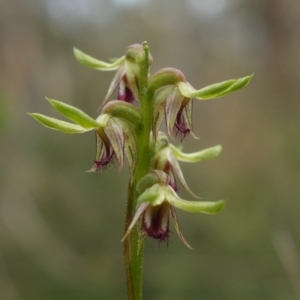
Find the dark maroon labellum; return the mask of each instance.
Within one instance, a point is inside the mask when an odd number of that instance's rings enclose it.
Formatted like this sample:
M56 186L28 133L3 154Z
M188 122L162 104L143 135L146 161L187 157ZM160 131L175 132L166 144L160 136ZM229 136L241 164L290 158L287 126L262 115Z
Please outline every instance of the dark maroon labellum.
M153 206L149 205L149 206L145 211L143 215L142 220L143 227L147 234L151 237L160 241L164 241L168 239L169 233L169 216L170 208L169 203L165 202L160 205L157 206Z
M124 76L120 82L119 87L118 94L118 98L116 99L130 103L134 102L135 100L134 94L133 93L129 87L128 81L126 76Z

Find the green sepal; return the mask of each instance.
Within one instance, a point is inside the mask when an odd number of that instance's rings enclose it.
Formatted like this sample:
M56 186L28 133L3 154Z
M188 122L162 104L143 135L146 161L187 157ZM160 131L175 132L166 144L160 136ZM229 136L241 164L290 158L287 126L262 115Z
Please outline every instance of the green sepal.
M93 118L89 116L81 110L75 107L59 101L51 99L46 98L54 108L58 111L63 115L74 122L75 123L81 126L86 129L91 129L99 127L99 125Z
M219 212L222 211L225 205L225 201L221 200L216 202L196 201L190 201L184 200L178 197L178 196L175 192L171 187L167 187L166 196L168 202L175 207L188 212L193 213L199 213L214 214Z
M217 145L213 147L202 150L198 152L190 153L185 153L181 152L178 148L171 144L170 143L170 147L178 160L184 162L188 162L192 163L213 159L219 156L222 150L222 146L221 145Z
M31 116L40 123L46 127L54 130L58 130L62 132L72 134L83 133L88 131L92 129L86 129L78 125L71 123L63 121L53 118L40 114L36 113L29 113L30 117Z
M229 80L208 86L199 90L195 90L188 82L181 82L177 84L182 95L188 98L196 98L200 100L206 100L221 97L238 90L246 86L250 81L254 74L239 79L235 79Z
M139 110L132 105L124 101L116 100L112 100L105 105L102 110L102 114L103 113L109 114L112 117L122 119L133 125L136 125L140 124L142 119Z
M144 191L152 186L157 183L158 183L158 179L156 175L154 174L150 172L151 173L146 174L145 176L141 178L136 187L136 190L139 195L143 193Z
M180 82L186 82L185 76L184 75L180 70L173 68L163 68L151 76L148 81L148 91L150 92L154 92L161 88L165 86L174 85L178 84Z
M223 209L225 205L225 201L221 200L216 202L196 201L189 201L181 199L176 193L170 186L163 186L159 184L155 184L150 188L145 190L145 192L140 195L137 200L138 203L149 203L153 206L161 205L165 201L177 208L192 213L199 213L214 214L219 212Z
M111 63L107 63L96 59L84 53L78 49L77 48L73 48L74 53L75 57L79 63L87 67L92 68L99 70L106 71L112 71L118 69L125 59L125 55Z

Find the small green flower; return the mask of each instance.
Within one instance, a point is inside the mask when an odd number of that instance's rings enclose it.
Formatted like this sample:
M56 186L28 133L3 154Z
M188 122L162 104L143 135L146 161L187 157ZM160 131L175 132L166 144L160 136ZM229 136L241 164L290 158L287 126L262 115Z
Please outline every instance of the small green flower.
M122 168L124 160L124 154L128 159L130 167L131 179L137 162L137 153L135 136L134 131L134 125L140 121L140 117L138 111L134 107L127 103L120 103L116 106L113 101L103 107L102 112L99 117L95 120L79 109L75 107L53 99L47 99L52 106L63 115L75 123L75 124L63 121L36 113L29 114L39 122L48 128L61 131L65 133L82 133L94 130L96 135L96 157L91 171L97 172L103 170L116 158L119 168Z
M79 63L85 66L99 70L104 71L108 71L117 70L117 71L110 85L107 93L101 106L102 108L109 99L116 88L119 87L117 99L123 101L130 103L138 101L139 95L139 88L137 84L139 76L139 67L140 63L144 60L144 50L142 45L138 44L135 44L128 47L125 55L111 63L106 63L102 61L95 59L79 50L74 47L74 54ZM152 57L149 53L149 62L152 63Z
M182 140L191 133L195 137L197 137L193 134L192 115L193 99L203 100L207 100L221 97L245 87L249 82L253 75L238 79L229 80L208 86L199 90L194 89L186 80L181 71L173 68L166 68L159 71L150 78L149 79L149 90L155 93L156 99L156 103L154 107L153 118L153 131L155 136L157 136L161 123L165 119L169 136L174 137L178 137Z
M162 133L160 133L157 139L156 144L156 153L153 158L152 163L152 170L160 170L164 172L169 175L170 179L169 185L175 190L173 191L178 191L178 188L176 180L176 175L184 187L193 197L199 198L191 190L186 182L182 171L178 161L189 162L193 162L193 163L215 158L221 153L222 147L218 145L214 147L203 150L198 152L187 154L182 152L176 147L168 142L167 136Z
M133 218L122 240L123 241L127 238L130 233L139 220L141 221L143 231L149 236L160 241L167 241L169 236L169 219L170 213L173 220L175 228L181 240L188 248L193 249L185 240L180 230L175 211L176 208L192 213L199 213L214 214L219 212L224 208L225 202L223 200L215 202L191 201L184 200L179 197L171 186L161 183L157 183L148 188L137 198L138 205Z

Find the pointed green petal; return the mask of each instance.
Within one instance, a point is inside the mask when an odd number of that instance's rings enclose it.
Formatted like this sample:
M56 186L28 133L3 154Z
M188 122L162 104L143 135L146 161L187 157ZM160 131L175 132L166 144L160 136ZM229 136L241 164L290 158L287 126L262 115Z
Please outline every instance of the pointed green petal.
M113 78L112 82L111 82L107 93L99 109L100 110L107 102L116 88L119 84L121 80L125 74L126 71L125 66L126 65L121 65L123 66L120 66L115 75Z
M179 111L183 102L184 98L178 91L178 89L174 89L173 92L168 95L166 99L165 110L165 114L166 118L167 128L169 136L173 138L173 131L175 122Z
M185 180L183 173L178 162L171 149L169 147L164 151L168 151L168 158L173 168L174 172L174 174L176 174L184 187L192 196L199 199L200 197L193 193L189 187L186 181Z
M253 76L253 73L252 75L242 78L238 79L234 79L211 85L206 87L199 90L195 90L188 82L182 82L178 83L178 86L180 91L185 97L192 98L196 98L200 100L206 100L221 97L238 90L241 89L247 85L250 81Z
M118 162L119 168L120 169L122 168L124 160L124 145L125 141L122 126L122 122L115 119L111 118L104 128L104 131L108 138L112 146L116 156Z
M63 115L71 120L75 123L85 128L86 129L91 129L99 127L99 125L93 118L89 116L81 110L75 107L56 100L51 99L47 99L55 109L61 113Z
M127 157L129 165L130 173L130 179L132 184L132 182L134 177L134 173L138 160L138 155L136 145L136 138L133 132L129 130L126 129L126 127L124 127L125 142L124 149L125 156Z
M149 205L149 203L141 203L137 208L133 218L124 236L121 241L122 243L126 239L136 224L141 216Z
M41 114L35 113L29 113L31 116L43 125L48 128L61 131L61 132L73 134L78 133L83 133L89 131L89 130L84 128L79 125L63 121L53 118L45 116Z
M171 213L171 217L172 217L175 229L179 237L186 247L190 249L191 250L195 250L195 249L191 247L185 239L180 229L180 228L177 217L174 207L171 204L170 209Z
M216 202L194 201L190 201L184 200L178 197L178 196L171 187L167 187L166 196L169 203L174 206L185 211L193 213L197 213L199 212L209 214L214 214L219 212L223 209L225 205L225 201L221 200Z
M139 101L139 88L137 85L139 74L139 68L137 64L127 59L125 62L125 68L126 76L128 81L129 87L131 90L137 101Z
M155 102L153 106L153 120L152 124L153 129L154 137L157 137L161 124L165 117L165 113L164 109L167 96L171 94L172 94L175 87L173 86L168 86L164 88L159 90L155 95Z
M198 152L192 153L187 154L182 152L177 148L174 145L170 144L170 148L171 148L174 154L179 161L194 163L215 158L219 156L222 150L222 146L219 145L209 148L203 150Z
M104 71L110 71L118 69L120 65L124 62L125 58L125 56L122 57L115 61L111 63L107 63L96 59L90 56L75 48L74 49L74 55L78 62L87 67L88 67Z

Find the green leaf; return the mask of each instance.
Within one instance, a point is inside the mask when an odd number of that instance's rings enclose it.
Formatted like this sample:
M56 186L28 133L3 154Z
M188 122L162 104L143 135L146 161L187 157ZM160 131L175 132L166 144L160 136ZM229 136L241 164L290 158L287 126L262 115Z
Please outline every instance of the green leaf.
M120 65L124 62L125 58L125 56L122 57L118 59L111 63L107 63L96 59L90 56L75 48L73 48L74 53L75 57L79 63L87 67L93 68L99 70L106 71L110 71L118 69Z
M63 121L36 113L29 113L29 115L46 127L66 133L74 134L75 133L83 133L88 131L90 131L78 125L71 123Z
M238 79L234 79L211 85L206 87L199 90L195 90L188 82L180 82L178 85L180 91L185 97L192 98L196 98L200 100L206 100L221 97L238 90L243 88L243 87L247 86L253 76L253 73L252 75L242 78Z
M90 129L99 127L99 125L96 121L81 110L75 107L56 100L51 99L47 99L55 109L61 113L63 115L71 120L75 123L81 126L86 129Z
M178 160L184 162L188 162L193 163L211 159L215 158L219 156L222 150L222 146L220 145L205 149L201 151L193 153L184 153L174 146L175 145L170 144L170 147Z

